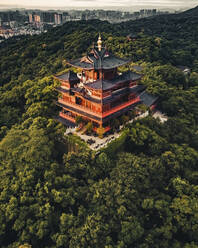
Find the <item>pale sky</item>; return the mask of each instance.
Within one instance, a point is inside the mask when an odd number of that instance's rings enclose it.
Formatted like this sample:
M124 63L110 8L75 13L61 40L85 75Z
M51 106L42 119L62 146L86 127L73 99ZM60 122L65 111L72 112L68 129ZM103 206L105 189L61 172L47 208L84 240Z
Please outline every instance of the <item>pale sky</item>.
M97 7L95 8L110 7L112 6L117 7L133 7L142 8L147 7L147 8L151 7L161 8L159 7L168 8L190 8L194 7L198 5L198 0L0 0L0 6L5 6L26 7L30 7L28 6L35 7L40 7L38 6L45 7L66 7L64 8L71 7Z

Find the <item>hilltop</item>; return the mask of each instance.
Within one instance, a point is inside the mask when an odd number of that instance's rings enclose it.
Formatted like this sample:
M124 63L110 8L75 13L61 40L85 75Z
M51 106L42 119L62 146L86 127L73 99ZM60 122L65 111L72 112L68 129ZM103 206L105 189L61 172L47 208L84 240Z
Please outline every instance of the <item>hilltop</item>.
M196 6L196 7L186 11L180 14L181 15L187 15L192 18L193 17L197 17L198 13L198 6Z
M198 248L198 242L197 174L198 162L198 43L198 22L196 14L187 14L185 12L178 15L169 15L113 25L99 20L89 21L71 22L35 37L23 37L19 40L11 39L1 44L0 51L0 217L0 247L5 248L13 248L27 244L37 248L88 248L120 248L124 247L151 248ZM129 67L133 68L134 63L141 65L143 77L141 83L147 87L148 91L160 99L157 107L169 117L166 123L152 117L152 112L145 118L126 125L119 138L111 142L108 147L94 153L77 136L64 135L66 128L54 120L59 110L54 103L58 96L54 90L58 83L52 78L54 74L60 74L68 71L67 60L80 57L92 46L92 42L97 40L99 31L109 50L121 57L126 57L133 61ZM189 65L191 74L184 75L175 65ZM126 37L130 33L135 33L135 39L130 40ZM116 125L126 118L114 120ZM129 68L123 67L121 73Z

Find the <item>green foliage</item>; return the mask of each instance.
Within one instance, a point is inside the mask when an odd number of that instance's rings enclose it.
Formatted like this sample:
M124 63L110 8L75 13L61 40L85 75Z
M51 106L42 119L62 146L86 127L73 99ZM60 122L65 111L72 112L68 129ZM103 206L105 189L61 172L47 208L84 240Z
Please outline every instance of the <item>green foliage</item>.
M81 116L76 116L75 121L77 125L81 124L83 120Z
M95 20L67 23L37 37L24 37L19 40L8 40L0 45L0 167L0 244L1 248L30 247L44 248L57 247L81 248L81 247L111 248L115 247L192 248L198 247L198 213L197 202L198 192L197 188L198 176L197 170L198 162L198 62L197 58L198 50L197 44L198 32L196 15L181 14L163 16L117 24L112 24ZM64 136L65 128L54 120L58 110L53 102L57 99L57 94L54 90L58 83L52 79L52 74L57 74L68 70L65 60L79 57L90 47L92 42L97 40L98 31L103 31L102 36L109 50L120 56L129 58L143 66L143 84L147 86L148 91L159 97L158 107L168 115L168 121L163 123L150 117L137 120L127 126L118 138L111 142L107 147L95 152L91 151L81 139L74 135ZM184 76L174 65L187 65L194 71L188 76ZM127 122L128 116L123 116L120 120L114 119L111 124L113 130L119 129L120 123ZM128 41L125 36L133 31L139 35L136 41ZM91 129L91 124L87 123L87 129ZM136 113L132 112L131 117L135 117ZM125 72L127 66L120 69ZM80 123L81 119L77 118L76 122Z
M123 115L122 114L121 119L122 124L125 124L129 121L129 117L127 115Z
M138 105L137 109L143 113L145 113L148 109L148 108L145 104L142 104Z
M88 122L86 126L86 131L89 135L92 131L93 129L93 123L92 122Z
M163 65L165 66L160 66L156 68L157 75L161 77L163 81L165 81L169 84L175 86L179 88L180 85L183 86L185 82L185 77L183 73L178 69L172 66L168 65Z
M105 132L105 129L102 127L98 127L97 130L98 137L102 139Z
M120 123L119 119L116 118L112 120L111 121L110 125L113 131L114 131L119 128L120 124Z
M168 145L166 141L166 140L159 136L156 132L151 130L151 129L144 125L141 125L138 123L134 124L133 124L131 130L130 128L129 136L130 138L128 142L129 144L130 149L128 149L132 152L143 152L150 155L155 155L159 154L165 150L167 149Z
M198 86L198 73L195 72L191 73L191 74L189 78L188 83L189 87L193 87Z
M20 245L19 248L31 248L31 245L25 244L24 245Z
M107 148L101 149L105 151L104 152L108 154L108 156L112 158L116 158L117 151L118 152L119 152L123 149L123 145L124 146L129 133L129 129L128 131L127 129L123 131L120 137L114 140L109 144Z

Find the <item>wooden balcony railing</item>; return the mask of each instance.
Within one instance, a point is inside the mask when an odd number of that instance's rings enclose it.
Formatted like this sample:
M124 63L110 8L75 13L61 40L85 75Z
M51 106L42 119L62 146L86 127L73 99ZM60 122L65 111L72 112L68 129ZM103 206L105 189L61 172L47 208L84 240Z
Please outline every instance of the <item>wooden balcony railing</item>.
M75 123L75 117L74 119L71 115L70 117L69 115L62 112L59 112L59 116L68 120Z
M100 118L103 118L118 111L123 109L131 105L140 101L140 98L138 97L134 99L132 99L117 106L113 108L102 113L99 113L85 107L84 106L69 102L66 102L60 99L59 98L58 102L63 104L64 106L64 103L67 107L67 105L83 111L86 113L96 116Z
M66 102L59 98L58 101L58 102L69 106L74 107L85 112L90 114L93 115L100 117L101 117L101 113L99 113L88 108L81 105L75 104L76 103Z

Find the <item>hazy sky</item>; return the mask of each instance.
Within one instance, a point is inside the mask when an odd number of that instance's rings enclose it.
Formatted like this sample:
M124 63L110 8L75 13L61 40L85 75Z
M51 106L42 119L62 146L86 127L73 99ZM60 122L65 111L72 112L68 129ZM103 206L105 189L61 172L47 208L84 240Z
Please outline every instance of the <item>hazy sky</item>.
M7 5L20 7L24 6L26 7L30 6L55 7L86 7L84 6L91 7L101 7L99 8L106 7L114 6L121 7L140 7L138 8L147 7L154 7L159 8L157 7L174 8L189 8L194 7L198 4L198 0L0 0L0 6L4 6L2 5L9 6Z

